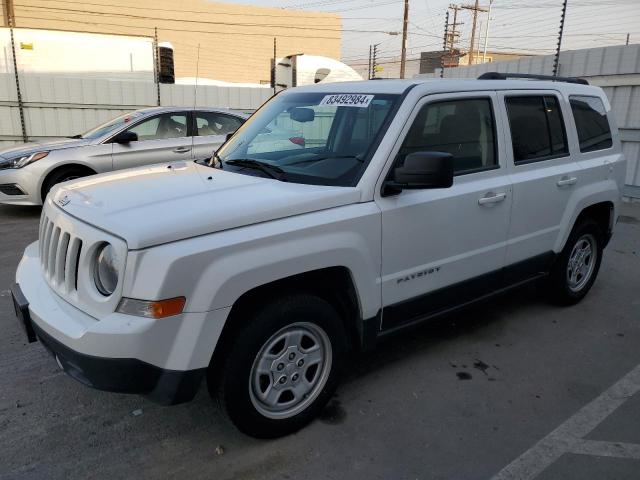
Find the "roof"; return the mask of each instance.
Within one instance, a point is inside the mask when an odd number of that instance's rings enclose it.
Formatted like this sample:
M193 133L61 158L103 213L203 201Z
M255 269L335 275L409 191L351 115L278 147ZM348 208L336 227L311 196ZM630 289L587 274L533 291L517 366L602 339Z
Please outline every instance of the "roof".
M221 107L191 106L159 106L155 107L148 107L135 110L144 114L164 113L169 112L198 110L199 111L206 111L230 114L244 118L248 117L247 113L232 110L228 108Z
M444 79L419 77L411 79L387 79L334 83L321 83L309 86L297 87L287 91L294 92L309 92L379 94L400 94L406 91L411 86L423 85L430 93L441 93L461 91L506 90L547 89L572 92L581 91L587 93L602 92L598 87L544 80L518 80L514 79L500 80L454 79Z

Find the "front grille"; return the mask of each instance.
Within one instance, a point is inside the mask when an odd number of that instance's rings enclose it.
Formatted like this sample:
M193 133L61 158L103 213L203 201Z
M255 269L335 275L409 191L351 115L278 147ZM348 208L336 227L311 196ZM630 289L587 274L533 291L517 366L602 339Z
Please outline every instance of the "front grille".
M18 185L14 184L0 184L0 192L6 195L9 195L13 196L18 195L25 195L25 193Z
M40 223L39 235L40 259L43 272L51 284L68 293L77 290L77 281L78 265L83 244L82 239L69 233L55 223L43 212Z

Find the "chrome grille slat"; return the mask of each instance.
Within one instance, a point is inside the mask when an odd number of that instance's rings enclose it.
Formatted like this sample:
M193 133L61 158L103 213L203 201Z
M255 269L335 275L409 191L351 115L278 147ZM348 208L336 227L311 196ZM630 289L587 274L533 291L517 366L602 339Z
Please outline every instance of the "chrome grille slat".
M52 280L55 278L55 271L57 252L58 244L61 230L60 227L55 226L52 233L49 247L49 251L47 268L47 272Z
M82 242L79 238L75 237L70 240L66 258L64 272L65 270L64 282L66 291L69 292L73 290L77 290L76 275L79 258Z
M43 242L44 238L43 237L43 233L48 220L46 216L43 211L41 216L38 235L39 243L39 257L42 262Z
M53 228L54 227L53 222L49 222L47 225L45 234L44 238L42 260L43 268L46 274L48 267L49 245Z
M70 238L70 233L65 232L61 235L57 251L55 266L55 282L60 285L63 285L66 269L65 271L66 258L68 251L69 242Z

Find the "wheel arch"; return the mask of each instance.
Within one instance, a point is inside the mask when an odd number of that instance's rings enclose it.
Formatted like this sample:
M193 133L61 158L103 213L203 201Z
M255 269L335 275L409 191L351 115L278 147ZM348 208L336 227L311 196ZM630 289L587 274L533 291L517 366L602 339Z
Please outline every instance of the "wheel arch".
M94 169L87 165L82 163L76 162L69 162L61 165L57 165L46 173L43 177L39 187L40 197L41 202L44 203L45 196L44 194L44 190L47 184L52 177L62 171L69 169L77 169L85 171L88 175L86 176L98 174Z
M244 325L244 320L249 313L271 298L288 293L304 292L316 295L330 303L338 312L343 322L350 348L360 348L362 343L362 311L356 285L351 272L346 266L333 266L310 271L282 278L253 288L242 294L233 305L224 326L219 339L213 352L210 365L219 365L223 362L217 360L225 354L225 349L230 345L235 333Z
M602 227L605 247L610 238L614 225L617 207L620 196L620 190L614 181L609 179L585 185L574 193L568 203L554 250L557 253L562 251L573 229L578 222L587 217L592 218Z
M612 234L615 218L615 203L610 200L605 200L585 205L577 214L564 233L561 244L559 245L558 252L564 248L573 228L585 219L589 218L595 221L600 228L603 234L603 248L607 246Z

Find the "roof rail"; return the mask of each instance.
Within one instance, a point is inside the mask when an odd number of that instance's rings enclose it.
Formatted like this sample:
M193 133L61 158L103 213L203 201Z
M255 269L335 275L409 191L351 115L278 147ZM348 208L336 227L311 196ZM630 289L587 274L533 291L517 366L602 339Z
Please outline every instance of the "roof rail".
M564 77L548 75L513 73L485 72L478 77L479 80L505 80L511 78L516 78L540 80L546 80L587 85L589 85L588 81L584 79L575 77Z

